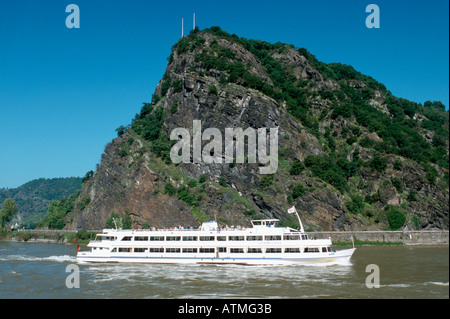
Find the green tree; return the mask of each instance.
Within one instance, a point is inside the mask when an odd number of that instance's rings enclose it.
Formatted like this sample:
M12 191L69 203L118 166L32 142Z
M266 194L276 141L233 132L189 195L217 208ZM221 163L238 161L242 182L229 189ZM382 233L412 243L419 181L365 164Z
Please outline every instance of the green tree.
M16 203L10 198L6 198L4 202L3 203L2 208L0 211L0 219L1 227L5 227L5 225L9 223L12 220L13 216L17 214L18 210Z
M114 219L116 220L116 224L119 220L119 215L113 212L112 211L110 218L107 219L106 224L106 228L109 229L114 229L116 228L114 223ZM116 226L120 227L119 225Z
M118 137L122 135L126 132L128 128L122 125L120 126L116 129L116 132Z
M122 226L122 228L125 229L131 229L132 224L132 220L130 215L126 214L121 218Z

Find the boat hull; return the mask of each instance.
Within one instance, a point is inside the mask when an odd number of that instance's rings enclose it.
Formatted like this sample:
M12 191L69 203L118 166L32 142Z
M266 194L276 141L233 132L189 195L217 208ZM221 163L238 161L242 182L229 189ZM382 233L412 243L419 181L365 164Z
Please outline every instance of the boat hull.
M241 256L205 257L199 257L193 254L184 256L166 256L168 255L152 256L147 255L139 256L133 256L95 255L88 252L80 252L77 256L77 261L83 263L132 263L177 264L232 264L255 265L281 265L304 264L333 263L344 262L348 262L356 249L351 249L335 251L325 254L324 253L292 254L289 256L271 257L267 256L255 256L253 257Z

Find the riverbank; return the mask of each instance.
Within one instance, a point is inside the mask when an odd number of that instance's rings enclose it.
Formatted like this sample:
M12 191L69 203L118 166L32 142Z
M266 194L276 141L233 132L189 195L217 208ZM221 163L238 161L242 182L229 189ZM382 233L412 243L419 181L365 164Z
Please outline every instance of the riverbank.
M61 230L47 230L17 230L9 232L0 237L0 241L25 242L48 243L82 244L87 244L91 240L95 238L95 234L101 232L100 230L88 231L81 230L77 231Z
M308 232L309 236L316 239L331 238L334 245L351 245L352 241L357 245L449 245L449 231L437 231L336 231ZM92 230L88 231L82 230L77 231L59 230L20 230L11 232L0 240L23 242L36 242L59 243L86 243L95 238L95 234L102 232L99 230Z

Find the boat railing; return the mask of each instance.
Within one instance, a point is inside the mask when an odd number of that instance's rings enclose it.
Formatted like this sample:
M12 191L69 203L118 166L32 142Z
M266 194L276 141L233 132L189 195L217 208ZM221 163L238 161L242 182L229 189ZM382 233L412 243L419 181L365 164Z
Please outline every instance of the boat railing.
M194 231L213 231L217 232L224 231L244 231L248 229L252 229L251 227L233 226L229 227L213 228L207 229L203 229L200 227L192 228L194 227L186 228L181 227L167 228L154 228L146 229L148 228L142 229L104 229L104 232L112 232L110 231L119 232L132 232L136 231L143 232L157 232L178 231L187 231L185 232Z

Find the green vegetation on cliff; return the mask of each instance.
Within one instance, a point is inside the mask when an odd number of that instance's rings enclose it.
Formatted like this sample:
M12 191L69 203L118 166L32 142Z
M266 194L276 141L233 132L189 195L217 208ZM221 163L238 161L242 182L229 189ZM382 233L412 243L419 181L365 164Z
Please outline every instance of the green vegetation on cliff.
M59 228L58 218L65 218L65 223L80 223L77 215L94 211L107 221L112 209L121 216L129 214L136 225L150 224L149 219L154 218L165 223L174 222L167 214L190 220L187 216L178 214L187 209L198 221L215 218L224 222L248 220L256 216L281 218L285 224L295 224L286 213L287 207L295 205L312 229L342 229L350 227L369 229L400 229L405 226L416 229L433 228L448 228L449 113L440 101L421 104L395 97L385 86L369 76L360 73L351 66L338 63L323 63L305 49L278 42L274 44L259 40L245 39L214 26L202 31L196 29L173 46L166 72L150 101L144 104L129 126L117 128L118 138L108 146L99 171L88 176L86 187L76 199L72 214L68 214L65 203L60 202L49 208L48 224L52 219ZM174 165L170 159L170 150L174 142L169 140L171 130L176 127L190 125L193 119L202 120L205 124L222 130L226 127L279 127L279 168L275 174L263 176L257 172L257 165L233 163L225 165ZM149 210L143 213L131 210L136 208L136 201L144 200L154 203L153 209L165 211L164 218ZM153 177L142 177L145 171Z

